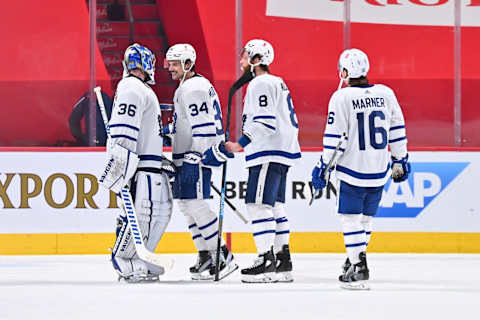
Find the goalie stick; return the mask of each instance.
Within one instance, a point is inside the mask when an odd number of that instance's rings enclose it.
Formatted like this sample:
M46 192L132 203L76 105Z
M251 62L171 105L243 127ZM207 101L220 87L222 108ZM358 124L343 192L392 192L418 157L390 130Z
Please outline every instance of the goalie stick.
M346 133L344 132L341 137L336 147L332 156L332 157L328 163L326 168L325 173L326 186L328 187L329 182L330 178L330 171L333 166L335 158L340 148L340 147L345 140L346 138ZM318 195L320 191L321 190L315 190L315 191L310 199L307 199L309 206L311 206L313 202ZM308 186L307 184L307 188L310 188L309 184Z
M125 211L127 215L128 225L133 236L132 240L134 244L137 254L140 259L152 264L163 268L166 270L172 269L174 260L163 255L154 253L148 250L145 245L143 235L139 226L137 216L131 194L127 187L123 187L120 194ZM101 87L95 87L94 89L97 99L106 131L108 137L110 137L110 131L107 114L101 93Z
M218 222L218 230L217 247L215 259L215 274L214 281L219 281L219 269L221 249L221 244L223 221L224 206L225 200L226 179L227 165L227 161L223 165L221 187L220 204ZM232 99L237 90L247 83L252 80L254 76L252 72L245 72L232 86L229 91L228 101L227 108L227 116L225 132L225 141L229 141L230 127L230 123L231 109Z

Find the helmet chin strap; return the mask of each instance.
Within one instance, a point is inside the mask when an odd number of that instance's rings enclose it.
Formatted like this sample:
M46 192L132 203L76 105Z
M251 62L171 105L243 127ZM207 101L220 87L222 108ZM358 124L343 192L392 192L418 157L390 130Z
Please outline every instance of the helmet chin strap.
M252 64L250 58L248 58L248 63L250 66L250 71L255 78L255 76L254 67L260 65L261 62L259 61L258 63Z
M181 86L185 80L185 78L188 72L192 69L193 65L192 63L190 67L187 71L185 68L185 63L183 62L181 62L182 66L182 69L184 73L182 77L182 81L181 79L179 86Z
M347 78L343 78L342 75L342 74L340 71L339 74L340 81L338 86L337 91L341 89L343 84L344 80L348 79L348 76Z

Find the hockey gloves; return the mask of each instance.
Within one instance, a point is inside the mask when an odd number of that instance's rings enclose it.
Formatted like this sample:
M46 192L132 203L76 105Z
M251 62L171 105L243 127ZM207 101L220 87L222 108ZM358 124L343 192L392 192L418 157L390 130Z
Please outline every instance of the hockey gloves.
M233 154L228 152L225 147L224 142L220 142L216 144L215 144L205 151L204 156L202 160L202 164L209 166L213 166L217 167L221 165L230 158L235 158Z
M107 162L103 172L99 179L99 184L117 194L120 193L121 189L127 185L135 173L139 162L139 159L137 155L122 146L115 143L110 143L110 139L107 144Z
M182 185L191 184L196 184L199 179L199 164L202 158L202 154L198 152L187 152L184 156L181 174L180 177L180 181Z
M407 180L410 172L411 172L411 166L409 162L408 164L408 154L403 158L398 159L392 156L391 158L392 160L392 178L394 182L398 183Z
M314 168L312 172L312 182L314 189L319 191L326 187L328 177L326 173L327 167L327 165L323 162L323 158L322 156ZM331 169L330 168L329 173L333 170Z

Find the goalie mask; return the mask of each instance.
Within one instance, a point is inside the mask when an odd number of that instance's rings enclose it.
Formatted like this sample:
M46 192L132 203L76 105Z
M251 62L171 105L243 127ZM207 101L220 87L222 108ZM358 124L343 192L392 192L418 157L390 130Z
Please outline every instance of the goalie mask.
M348 78L359 78L363 76L366 76L369 70L369 63L367 55L362 51L358 49L348 49L343 51L339 58L338 67L340 75L344 69L348 71Z
M273 48L270 43L264 40L254 39L247 42L247 43L243 49L242 53L247 51L248 55L248 62L251 67L252 72L253 68L258 65L264 65L268 66L273 62L274 58L274 52ZM257 54L260 58L259 62L253 64L252 61Z
M123 74L123 78L127 77L131 70L138 69L142 70L147 76L145 80L146 83L153 85L155 84L154 76L156 59L154 54L147 48L135 43L127 48L124 55L124 59L122 63L124 69Z

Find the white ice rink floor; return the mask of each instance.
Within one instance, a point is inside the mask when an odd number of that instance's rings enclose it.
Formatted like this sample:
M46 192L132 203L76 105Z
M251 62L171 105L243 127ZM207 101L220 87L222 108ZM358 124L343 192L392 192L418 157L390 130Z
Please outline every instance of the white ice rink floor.
M176 263L174 269L164 276L161 282L146 284L133 284L119 283L106 255L50 256L0 256L0 320L21 319L102 319L131 319L135 320L170 319L246 319L250 320L261 319L332 319L367 320L386 319L478 319L480 304L480 255L420 254L369 254L368 259L371 277L371 291L347 291L339 288L337 278L345 256L338 254L293 254L295 282L270 284L241 284L239 270L219 283L190 281L187 269L195 261L194 254L175 255ZM242 268L253 262L254 254L237 254L236 259Z

